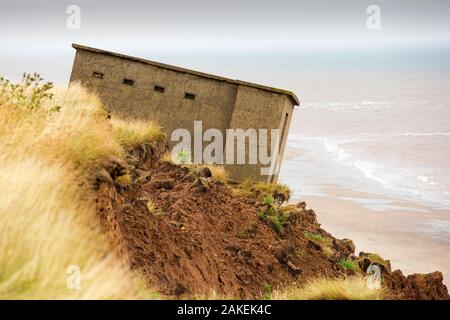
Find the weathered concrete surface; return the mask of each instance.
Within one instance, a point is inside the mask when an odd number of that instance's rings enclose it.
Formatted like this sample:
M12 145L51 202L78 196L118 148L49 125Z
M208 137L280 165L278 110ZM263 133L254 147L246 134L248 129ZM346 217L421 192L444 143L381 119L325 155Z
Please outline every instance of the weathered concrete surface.
M297 97L292 92L208 74L93 48L77 45L72 46L77 49L70 81L78 81L84 86L96 92L106 107L113 113L126 118L154 119L160 124L170 140L171 134L176 128L184 128L190 131L193 138L194 120L202 120L203 131L212 128L218 128L226 137L226 129L279 129L281 134L280 148L278 156L282 158L294 106L299 104ZM277 176L262 176L259 169L261 163L242 165L227 165L226 168L231 178L239 180L248 179L263 181L276 181ZM185 93L195 94L195 99L185 99ZM124 79L133 80L133 85L124 84ZM155 86L164 87L164 92L155 91ZM101 74L101 78L95 77L94 72ZM203 146L209 144L204 141Z

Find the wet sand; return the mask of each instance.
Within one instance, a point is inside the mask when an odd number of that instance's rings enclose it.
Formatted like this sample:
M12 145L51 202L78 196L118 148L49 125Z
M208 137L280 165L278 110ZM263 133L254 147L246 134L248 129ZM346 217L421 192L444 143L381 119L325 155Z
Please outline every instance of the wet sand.
M304 196L300 199L307 202L308 208L313 208L317 215L318 220L327 231L339 238L349 238L353 240L356 246L356 252L362 251L377 253L391 261L393 269L401 269L404 274L432 272L438 270L444 274L444 281L448 286L450 282L450 245L448 238L442 237L432 228L427 226L429 221L448 220L449 210L440 210L418 205L407 201L386 197L385 202L391 205L379 205L380 195L367 193L335 186L327 186L323 188L325 196Z

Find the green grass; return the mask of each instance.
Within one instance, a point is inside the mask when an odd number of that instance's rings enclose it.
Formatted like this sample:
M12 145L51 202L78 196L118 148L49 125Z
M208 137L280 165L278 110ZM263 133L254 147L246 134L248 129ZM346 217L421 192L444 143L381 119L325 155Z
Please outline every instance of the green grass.
M270 215L272 216L267 216L267 220L271 223L271 227L279 234L282 232L283 226L278 216L276 215Z
M319 234L309 232L305 232L304 234L305 238L306 238L314 243L319 246L320 246L322 254L328 258L330 258L334 253L334 251L332 247L332 241L333 240L328 237L323 236Z
M259 220L262 221L264 221L266 219L266 215L263 211L259 211L257 215Z
M254 182L247 180L245 180L233 188L233 193L236 195L255 199L258 201L263 201L267 197L271 197L275 201L274 197L278 194L283 194L285 201L288 201L290 194L290 189L286 185L282 184L275 184L260 182Z
M274 204L274 200L272 196L267 195L267 196L264 197L262 201L262 204L271 206L272 205Z
M314 242L321 242L325 241L325 238L319 234L315 234L310 232L305 232L304 235L306 238Z
M270 300L272 296L273 289L272 285L266 282L263 285L263 299L266 300Z
M337 263L346 269L350 270L354 272L359 272L361 271L356 261L349 260L344 258L340 259Z
M268 194L273 196L274 194L279 193L284 195L286 200L287 201L290 197L290 190L288 186L284 184L276 184L260 182L253 185L256 189L261 191L262 193L267 195Z

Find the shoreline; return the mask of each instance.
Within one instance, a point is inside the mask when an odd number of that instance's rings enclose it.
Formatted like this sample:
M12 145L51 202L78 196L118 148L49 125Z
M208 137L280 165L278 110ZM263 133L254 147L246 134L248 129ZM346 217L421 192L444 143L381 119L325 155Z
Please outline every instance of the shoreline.
M377 253L391 262L393 270L399 269L406 275L414 273L427 273L440 270L444 276L444 284L450 285L450 267L448 263L450 259L450 244L449 239L439 238L438 234L432 232L431 228L427 229L427 222L431 220L441 220L448 219L448 210L435 209L413 203L409 201L385 197L386 202L394 205L384 207L375 202L370 205L374 200L380 200L381 195L358 191L338 186L329 185L322 188L324 195L309 195L301 196L299 200L307 202L307 208L312 208L316 213L319 222L323 228L338 238L348 238L353 240L356 247L356 254L360 251Z

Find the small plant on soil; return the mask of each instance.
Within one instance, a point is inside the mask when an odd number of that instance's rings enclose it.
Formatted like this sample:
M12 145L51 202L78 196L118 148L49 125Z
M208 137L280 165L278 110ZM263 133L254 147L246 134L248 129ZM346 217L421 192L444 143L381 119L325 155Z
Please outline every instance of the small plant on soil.
M209 170L210 176L205 176L207 177L211 177L212 180L225 184L227 183L229 178L227 173L224 168L225 167L215 164L189 164L189 163L186 165L194 174L199 175L203 175L201 174L205 172L205 170Z
M282 230L282 226L278 218L278 216L274 215L270 215L272 216L268 216L267 218L271 223L272 228L278 233L281 233Z
M267 216L267 218L270 222L273 229L279 234L281 233L285 224L287 220L286 216L284 214L278 215L279 214L275 214Z
M271 299L273 290L272 285L266 282L263 285L263 299L265 300L269 300Z
M274 204L274 200L272 196L265 196L262 201L263 206L264 205L267 205L272 206Z
M278 210L278 206L275 202L273 197L267 194L262 200L262 205L266 206L266 211L260 210L258 213L258 217L261 222L267 219L270 223L271 227L279 234L281 233L286 222L288 217L283 210Z
M312 242L319 246L321 249L322 254L328 258L330 258L334 253L334 251L331 246L332 242L333 241L329 238L321 235L309 232L304 232L304 236Z
M189 164L191 161L191 151L186 149L181 149L173 158L173 162L176 164L182 165Z
M264 221L266 219L266 215L261 209L258 213L258 215L257 215L259 220L262 221Z
M290 190L288 186L284 184L278 184L259 182L254 185L254 188L263 194L270 195L275 198L280 205L283 201L288 201L290 197Z
M285 206L280 206L279 208L283 213L286 217L293 218L298 217L299 213L299 211L296 205L283 205Z
M272 206L270 206L268 210L267 215L276 215L276 209Z
M127 174L120 176L115 179L115 182L120 185L123 186L128 186L132 184L132 179L130 174Z
M306 238L314 242L322 242L324 239L324 237L318 234L316 234L309 232L305 232L304 235Z
M387 269L389 264L389 263L379 255L377 254L372 253L368 255L368 257L373 263L377 263L383 266Z
M255 195L252 188L253 183L248 180L244 180L239 184L233 187L232 190L233 194L237 196L240 196L248 198L253 198Z
M328 258L331 258L334 254L334 250L330 247L326 245L325 245L321 247L321 251L324 256Z
M148 212L152 214L157 216L162 214L162 211L156 207L152 200L147 200L147 202L146 204Z
M240 230L239 229L238 238L242 239L246 239L251 238L255 235L258 227L258 225L256 221L255 221L251 223L246 227Z
M212 174L212 179L216 181L222 182L223 184L227 183L228 179L228 175L224 168L222 166L218 165L203 165L207 167L208 167Z
M346 269L350 270L354 272L359 272L360 270L360 269L357 263L354 261L343 258L339 260L338 263L340 265Z
M286 224L288 216L283 212L281 212L278 216L278 218L280 222L281 225L284 226Z
M261 201L268 196L272 197L273 201L279 204L283 202L288 200L290 196L290 192L289 188L285 185L281 184L276 184L260 182L256 183L248 180L244 180L238 185L233 187L233 193L236 195L255 199Z

